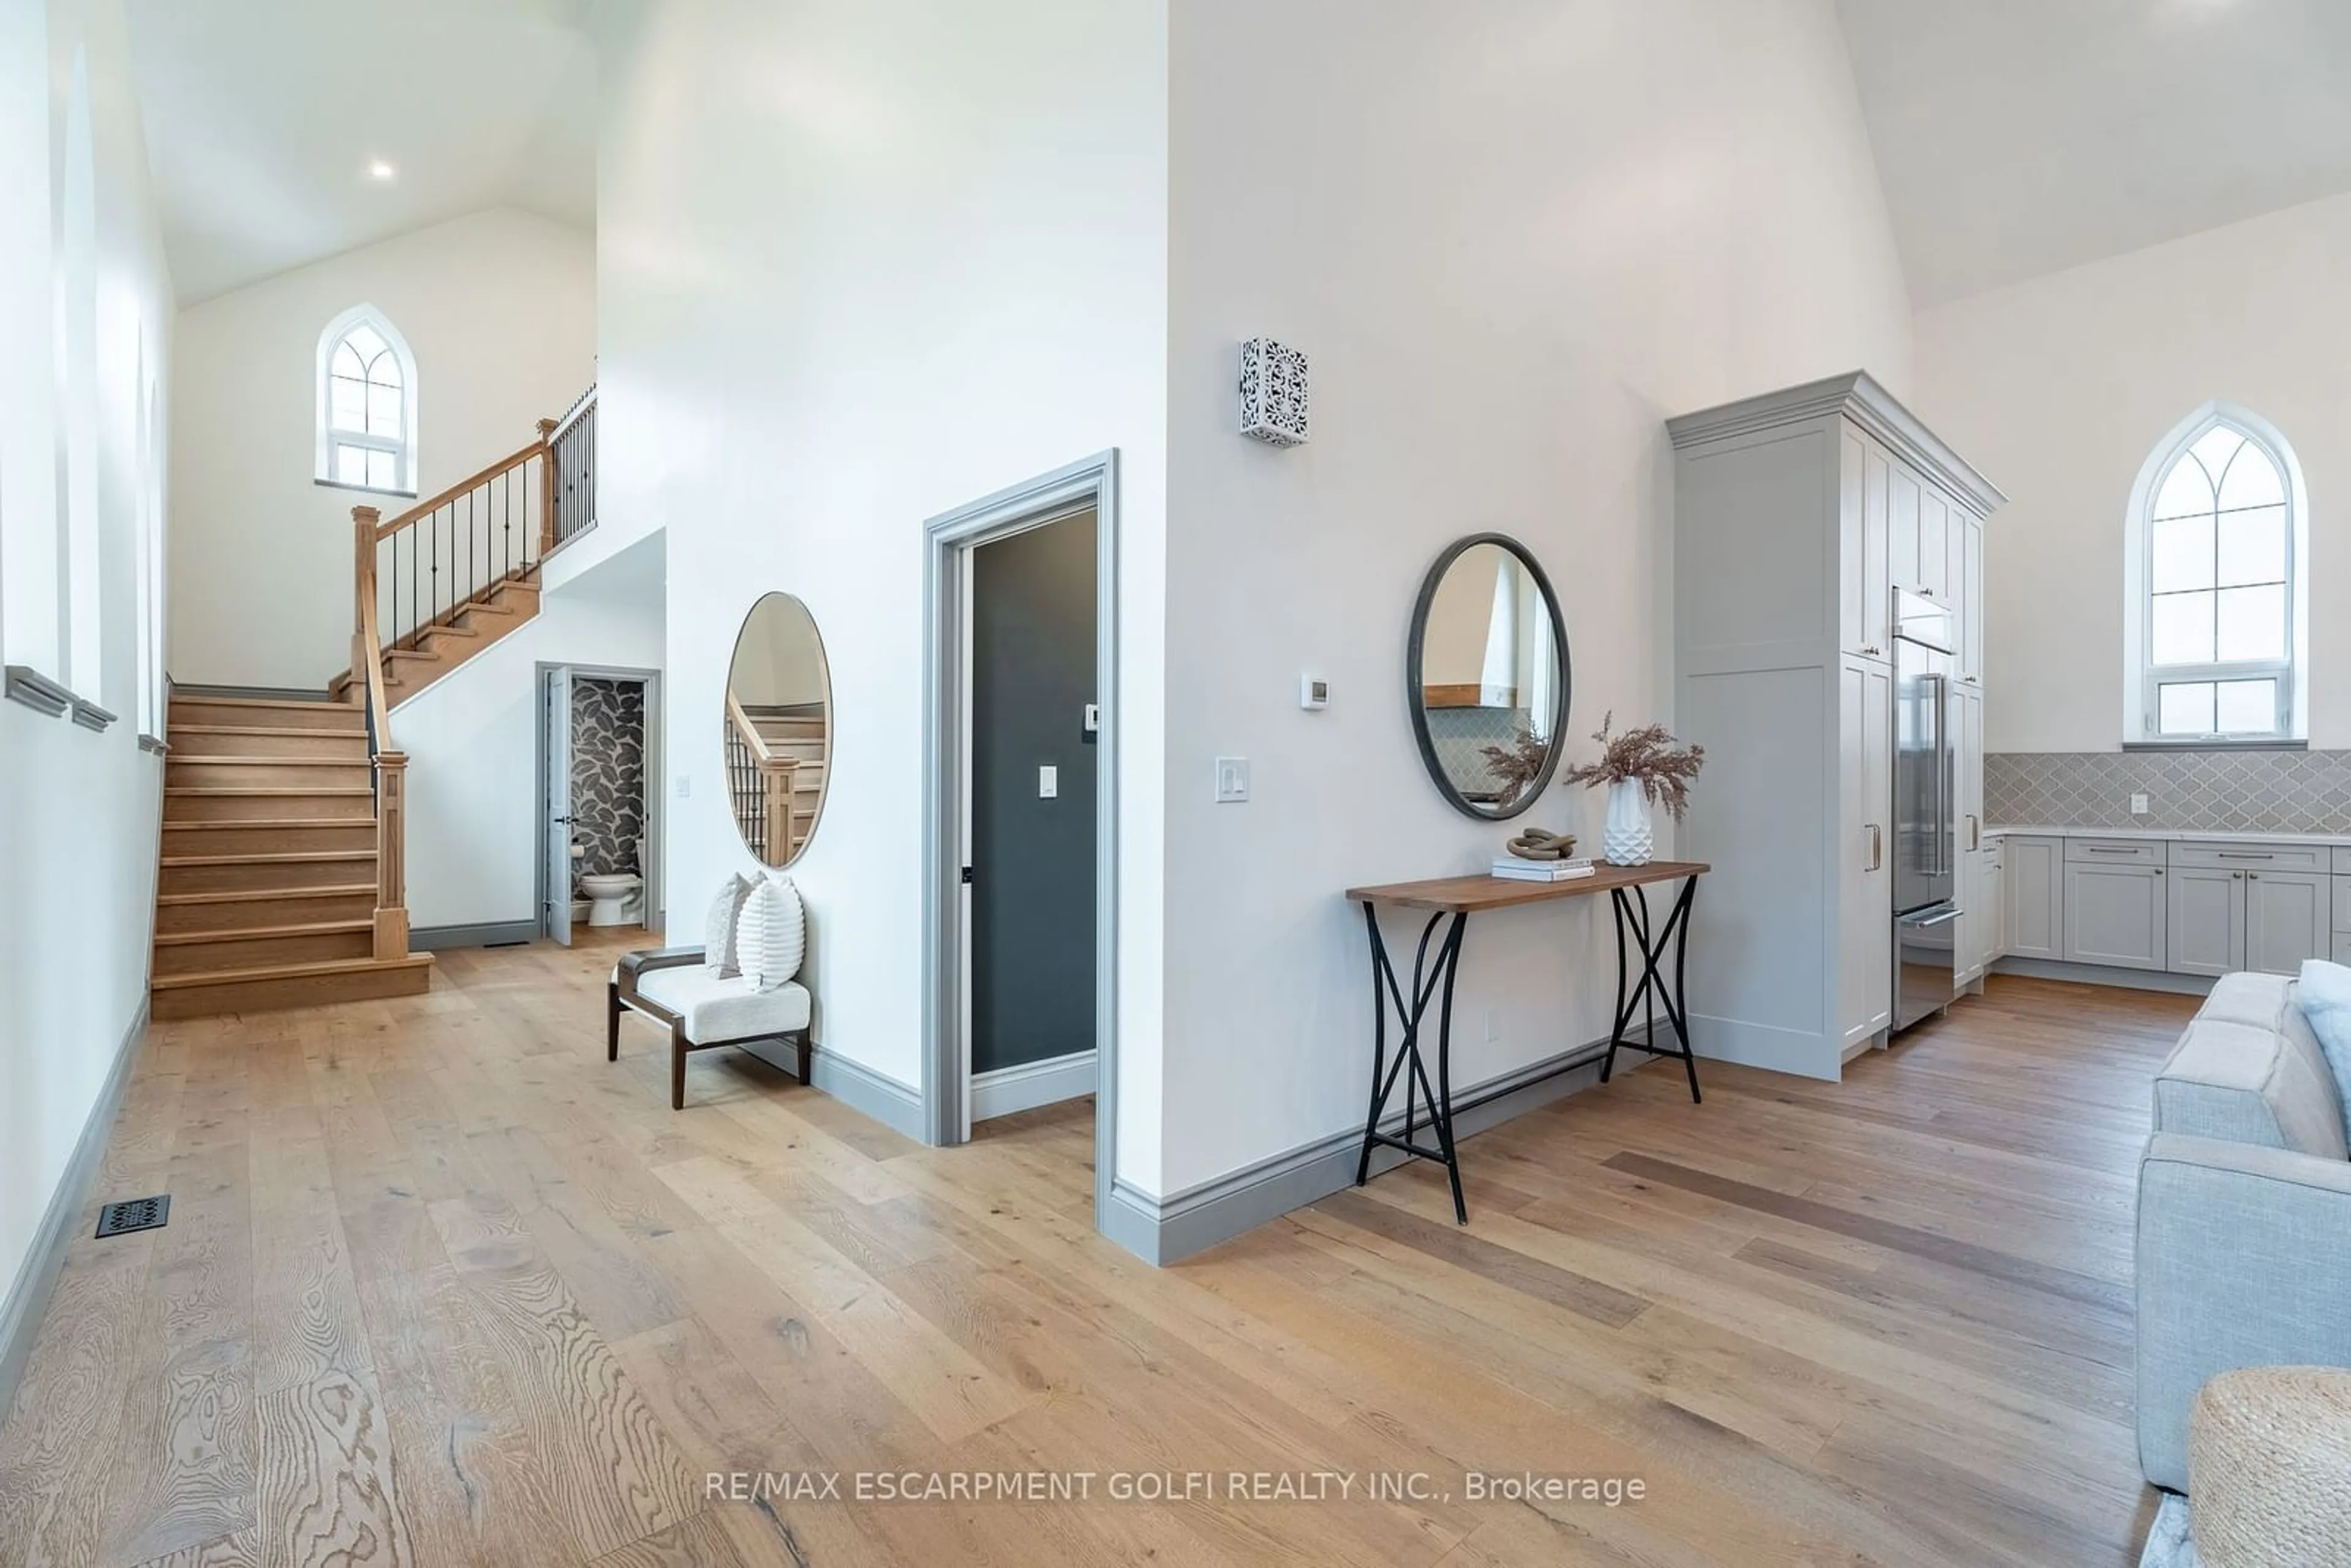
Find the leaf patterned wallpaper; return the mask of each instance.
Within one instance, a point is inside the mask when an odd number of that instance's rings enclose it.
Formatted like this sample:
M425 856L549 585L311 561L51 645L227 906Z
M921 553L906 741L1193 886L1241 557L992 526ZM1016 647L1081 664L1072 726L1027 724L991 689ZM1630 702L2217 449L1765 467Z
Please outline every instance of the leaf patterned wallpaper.
M644 829L644 688L642 682L576 676L572 685L572 832L587 853L574 863L575 875L637 873L636 842Z

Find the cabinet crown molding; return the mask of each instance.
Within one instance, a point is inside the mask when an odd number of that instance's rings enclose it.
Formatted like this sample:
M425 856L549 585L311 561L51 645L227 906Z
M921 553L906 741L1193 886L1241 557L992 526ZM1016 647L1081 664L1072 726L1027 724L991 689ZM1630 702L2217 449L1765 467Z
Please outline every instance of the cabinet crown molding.
M1865 371L1855 371L1668 419L1667 428L1677 450L1837 414L1849 418L1889 447L1939 479L1984 516L2006 502L2006 495L1949 446Z

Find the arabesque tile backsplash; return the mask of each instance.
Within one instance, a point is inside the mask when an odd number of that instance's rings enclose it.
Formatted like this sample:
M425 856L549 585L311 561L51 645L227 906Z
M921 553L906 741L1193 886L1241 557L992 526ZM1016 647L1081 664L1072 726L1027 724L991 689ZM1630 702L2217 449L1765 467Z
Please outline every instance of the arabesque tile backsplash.
M1985 756L1985 816L1991 824L2152 829L2168 831L2351 833L2351 751L2212 750L2179 752L1991 753ZM2149 811L2135 818L2128 810L2132 793L2147 794Z

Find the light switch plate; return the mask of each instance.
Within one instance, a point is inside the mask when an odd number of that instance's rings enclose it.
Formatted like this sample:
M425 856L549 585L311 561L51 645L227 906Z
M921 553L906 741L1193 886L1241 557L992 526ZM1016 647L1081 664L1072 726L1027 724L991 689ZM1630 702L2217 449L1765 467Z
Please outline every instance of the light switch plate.
M1221 757L1215 759L1216 800L1219 803L1247 802L1249 792L1249 764L1248 758Z
M692 775L685 773L681 773L675 776L674 789L675 797L682 800L690 798L692 794Z
M1050 800L1058 798L1058 768L1053 765L1040 765L1038 770L1038 794L1040 799Z
M2146 815L2149 810L2149 796L2145 793L2133 793L2130 797L2130 812L2134 815Z

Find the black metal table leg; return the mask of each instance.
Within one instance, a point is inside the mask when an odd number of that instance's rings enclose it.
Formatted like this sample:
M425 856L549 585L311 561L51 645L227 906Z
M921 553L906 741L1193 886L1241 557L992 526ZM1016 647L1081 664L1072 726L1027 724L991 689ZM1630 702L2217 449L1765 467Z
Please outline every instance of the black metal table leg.
M1687 940L1698 877L1687 876L1662 925L1654 926L1643 887L1612 889L1618 952L1618 985L1609 1048L1602 1062L1601 1082L1608 1082L1618 1048L1635 1050L1655 1056L1677 1057L1683 1061L1694 1103L1702 1102L1687 1027L1685 986ZM1681 1048L1677 1051L1655 1046L1655 1011L1663 1008ZM1637 1010L1645 1019L1645 1035L1639 1043L1625 1038L1625 1030ZM1659 969L1670 943L1675 978L1669 990ZM1627 934L1632 936L1631 952L1638 954L1642 971L1637 982L1631 982Z
M1380 929L1374 904L1364 904L1372 957L1375 1030L1371 1095L1356 1185L1366 1182L1374 1149L1383 1145L1444 1165L1447 1170L1458 1223L1467 1224L1467 1215L1452 1124L1449 1074L1450 1015L1467 914L1454 912L1440 941L1437 936L1448 912L1432 914L1419 939L1409 992L1400 984ZM1404 1135L1400 1138L1380 1131L1387 1103L1400 1076L1404 1081ZM1420 1046L1432 1002L1437 1002L1437 1071L1433 1083ZM1418 1109L1425 1104L1437 1146L1433 1149L1414 1141ZM1392 1061L1386 1053L1386 1017L1392 1004L1400 1024L1399 1039ZM1432 940L1437 940L1434 967L1430 967Z

